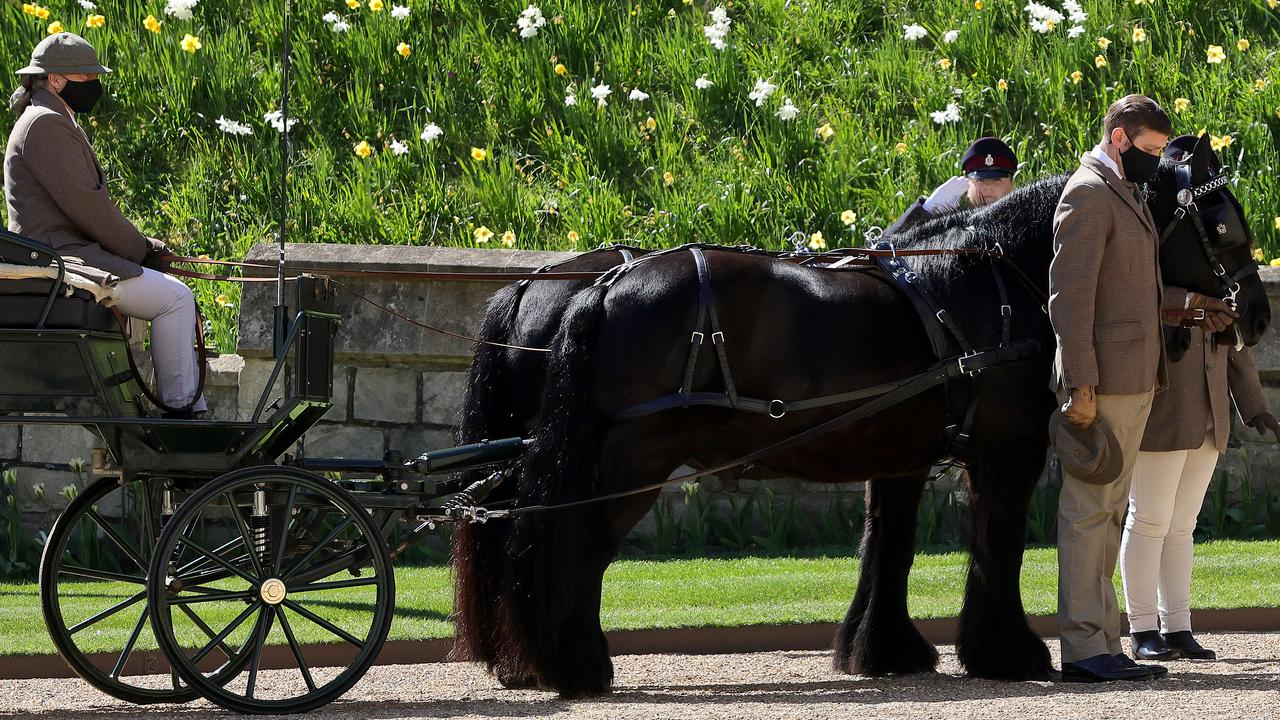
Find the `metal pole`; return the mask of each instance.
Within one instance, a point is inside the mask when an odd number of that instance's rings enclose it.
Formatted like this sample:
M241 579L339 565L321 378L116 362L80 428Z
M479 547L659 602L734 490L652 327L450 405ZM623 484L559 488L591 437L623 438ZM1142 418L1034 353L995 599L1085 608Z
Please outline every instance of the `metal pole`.
M281 159L280 198L278 240L277 295L274 315L273 354L278 359L284 349L284 338L287 325L288 310L285 306L285 275L289 160L290 150L288 101L291 43L291 26L290 22L291 0L284 0L282 59L281 64L281 120L282 124L280 153Z

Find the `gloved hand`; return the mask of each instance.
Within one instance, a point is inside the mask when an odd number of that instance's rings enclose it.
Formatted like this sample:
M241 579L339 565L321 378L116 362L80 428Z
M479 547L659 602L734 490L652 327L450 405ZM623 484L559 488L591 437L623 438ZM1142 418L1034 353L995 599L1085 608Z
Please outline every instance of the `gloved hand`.
M1256 430L1260 435L1265 436L1266 431L1270 430L1279 443L1280 441L1280 423L1274 415L1270 413L1260 413L1253 418L1247 421L1246 424Z
M952 177L934 190L924 201L923 208L931 214L939 214L949 212L958 208L962 199L968 191L968 180L963 177Z
M1205 318L1197 323L1208 333L1216 333L1221 332L1231 325L1238 316L1230 308L1224 300L1189 291L1187 295L1187 309L1205 309Z
M167 272L171 266L169 262L159 260L160 257L174 255L169 247L162 241L158 239L147 237L148 251L141 264L146 267L162 272Z
M1069 399L1062 406L1061 410L1066 420L1075 426L1083 429L1091 426L1095 420L1097 411L1096 400L1093 387L1083 387L1081 388L1072 388Z

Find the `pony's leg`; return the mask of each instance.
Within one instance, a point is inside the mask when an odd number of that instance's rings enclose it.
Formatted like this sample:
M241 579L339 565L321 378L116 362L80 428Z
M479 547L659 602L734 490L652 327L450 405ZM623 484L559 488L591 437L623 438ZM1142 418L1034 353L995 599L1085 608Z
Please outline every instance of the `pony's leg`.
M919 632L910 619L907 604L908 574L913 561L917 512L927 473L875 479L867 482L867 514L861 553L861 572L855 596L835 640L833 664L837 671L870 675L904 674L933 671L938 661L937 651Z
M1019 582L1026 532L1028 504L1044 462L1045 454L1043 442L1010 443L976 463L969 473L972 526L971 556L957 648L960 661L971 676L1000 679L1047 679L1053 670L1046 644L1032 632L1027 622L1021 598Z

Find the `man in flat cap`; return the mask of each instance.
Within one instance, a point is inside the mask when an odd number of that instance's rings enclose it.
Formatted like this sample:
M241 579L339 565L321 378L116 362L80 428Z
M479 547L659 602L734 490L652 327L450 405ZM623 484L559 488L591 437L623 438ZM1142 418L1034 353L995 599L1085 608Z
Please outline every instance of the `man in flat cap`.
M936 188L929 196L919 198L909 209L883 232L886 237L928 220L954 211L987 205L1009 194L1013 188L1012 178L1017 169L1017 159L1013 150L998 137L983 137L974 141L964 153L961 164L963 175L951 178Z

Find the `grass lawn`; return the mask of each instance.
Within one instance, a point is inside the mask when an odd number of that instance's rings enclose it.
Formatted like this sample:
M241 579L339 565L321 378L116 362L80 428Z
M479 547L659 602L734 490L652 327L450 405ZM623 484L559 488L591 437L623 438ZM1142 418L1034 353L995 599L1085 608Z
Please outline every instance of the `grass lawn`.
M634 629L671 627L834 622L841 619L853 594L857 573L857 560L849 557L690 559L661 561L618 561L605 576L603 615L605 629ZM1272 607L1280 601L1280 542L1220 541L1197 546L1192 598L1194 608ZM439 638L449 636L450 586L446 568L404 568L397 572L397 614L390 634L393 639ZM949 617L959 613L968 557L960 552L918 556L911 574L910 605L914 617ZM42 622L36 584L0 585L0 654L54 653ZM1056 607L1056 551L1052 548L1028 549L1022 573L1023 599L1028 613L1053 613ZM92 629L90 637L77 637L82 647L104 650L123 647L138 611L122 612ZM310 606L323 617L355 630L349 623L359 620L350 608L364 587L335 592ZM294 620L294 628L303 642L332 639L305 621ZM202 610L201 614L213 625L221 617L218 611ZM104 607L100 600L90 602L88 614ZM154 640L145 636L139 647L154 647ZM94 584L95 591L107 584Z

